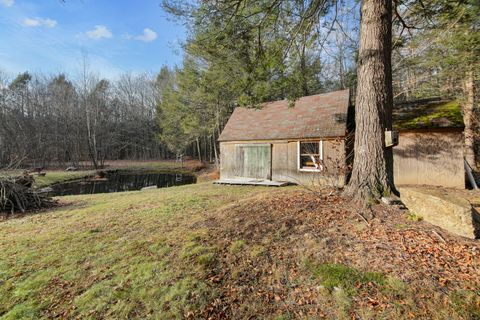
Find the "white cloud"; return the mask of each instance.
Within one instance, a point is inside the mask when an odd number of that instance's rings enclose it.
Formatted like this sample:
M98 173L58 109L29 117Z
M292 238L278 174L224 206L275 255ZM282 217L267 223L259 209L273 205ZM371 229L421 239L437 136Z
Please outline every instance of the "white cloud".
M143 30L143 34L137 36L131 37L132 36L127 36L127 38L132 39L132 38L136 40L147 42L151 42L157 39L157 33L154 31L148 28L146 28Z
M48 28L52 28L56 26L57 25L57 21L47 18L46 19L38 18L27 18L23 20L23 25L29 27L39 27L43 26Z
M89 38L95 39L108 38L112 38L112 36L113 36L111 32L106 26L100 25L96 25L93 30L87 31L86 34Z
M4 6L9 7L13 6L14 2L14 0L0 0L0 4L2 4Z

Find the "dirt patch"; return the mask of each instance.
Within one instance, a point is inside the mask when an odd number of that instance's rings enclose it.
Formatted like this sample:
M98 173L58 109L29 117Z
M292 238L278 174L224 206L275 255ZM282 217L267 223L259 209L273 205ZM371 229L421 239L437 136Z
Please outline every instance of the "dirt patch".
M451 296L460 292L475 292L480 285L480 250L478 242L453 236L427 223L408 220L406 213L398 208L378 205L368 210L358 210L338 194L322 195L298 191L288 191L259 196L255 198L232 204L213 214L194 228L207 228L213 245L219 248L218 264L209 277L210 284L221 293L201 315L210 319L231 318L265 318L273 315L294 318L310 316L333 318L369 318L364 315L394 317L426 317L437 316L443 312L451 318L463 318L464 314L453 307ZM334 291L326 290L309 265L348 266L350 273L359 274L372 271L379 280L356 283L354 288L355 294L345 294L340 287ZM477 295L471 302L473 306L480 303ZM367 223L361 217L369 217Z
M197 170L196 174L198 183L199 182L206 182L218 180L220 177L220 173L218 167L213 164L204 164L200 171Z

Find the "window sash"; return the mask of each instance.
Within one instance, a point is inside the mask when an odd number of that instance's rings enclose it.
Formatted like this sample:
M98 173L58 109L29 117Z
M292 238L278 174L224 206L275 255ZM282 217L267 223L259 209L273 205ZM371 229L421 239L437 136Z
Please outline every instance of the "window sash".
M313 141L314 142L319 144L319 148L318 149L319 153L318 154L314 153L301 153L301 144L304 143L312 143L312 141L302 141L297 141L297 169L300 171L308 171L319 172L323 170L323 166L321 163L318 166L318 168L310 166L302 166L302 157L307 157L312 156L316 158L318 157L319 162L323 161L323 140L318 140L320 141ZM312 159L312 162L317 162Z

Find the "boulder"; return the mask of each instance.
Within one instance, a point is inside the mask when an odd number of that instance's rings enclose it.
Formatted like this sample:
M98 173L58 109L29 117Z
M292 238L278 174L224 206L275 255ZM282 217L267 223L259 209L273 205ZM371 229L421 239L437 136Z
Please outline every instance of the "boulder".
M433 188L405 187L400 189L401 200L410 211L420 216L426 221L432 224L440 227L454 234L473 239L478 238L480 229L480 215L467 200L442 189Z
M152 190L152 189L156 189L159 188L155 185L156 186L149 186L141 188L141 191Z

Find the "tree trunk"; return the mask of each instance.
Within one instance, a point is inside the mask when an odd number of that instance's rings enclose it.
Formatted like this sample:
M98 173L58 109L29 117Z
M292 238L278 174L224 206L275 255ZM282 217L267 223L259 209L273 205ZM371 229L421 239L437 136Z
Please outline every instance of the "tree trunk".
M207 141L207 137L205 134L204 139L204 161L207 162L208 160L208 156Z
M476 154L475 145L476 139L479 139L475 121L475 85L473 72L469 71L466 75L465 82L464 90L465 88L466 101L463 107L463 115L465 127L464 132L464 152L465 158L472 168L473 170L478 171L478 167L477 163L479 159L476 158Z
M198 159L201 163L202 161L201 151L199 139L197 136L196 141L197 148L198 154Z
M392 0L364 0L361 9L361 22L358 70L358 81L355 118L356 126L354 163L350 182L346 189L346 194L365 202L380 198L391 193L397 193L394 185L393 172L393 156L392 147L385 148L385 130L392 130L392 108L393 102L392 85L391 54Z
M212 140L210 135L208 141L209 159L210 164L212 161Z
M215 167L218 168L219 166L218 152L217 149L215 135L215 131L213 134L213 143L214 153Z

